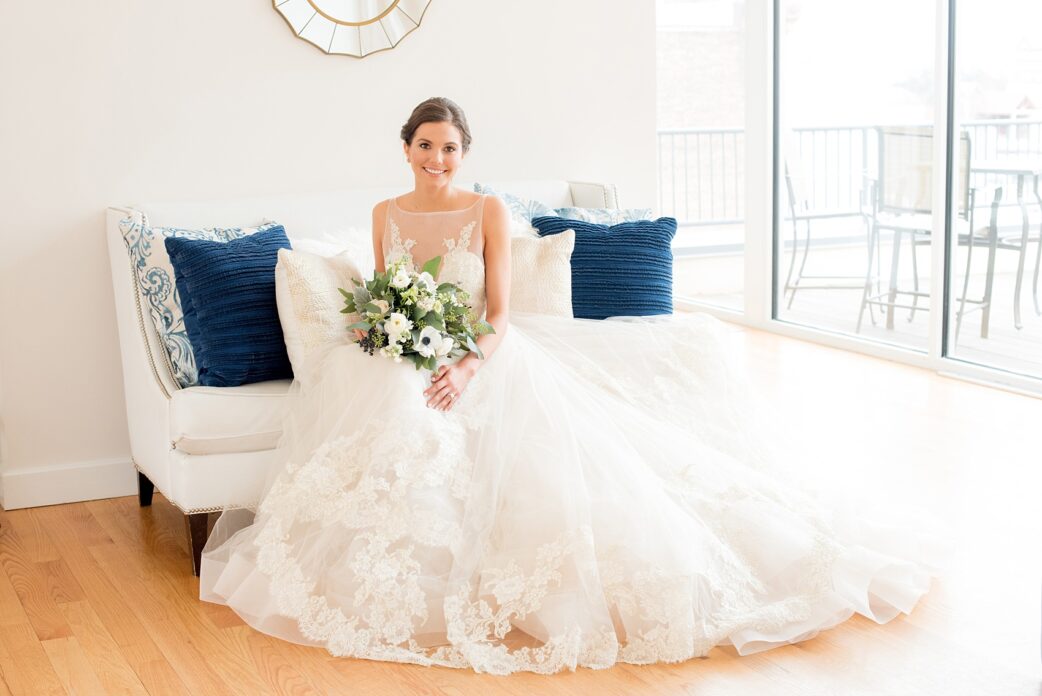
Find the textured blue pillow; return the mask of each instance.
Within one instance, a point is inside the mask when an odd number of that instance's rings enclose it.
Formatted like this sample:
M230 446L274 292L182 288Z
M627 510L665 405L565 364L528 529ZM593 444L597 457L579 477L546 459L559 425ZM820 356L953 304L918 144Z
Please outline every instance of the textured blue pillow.
M532 224L542 237L561 233L569 229L575 230L575 246L571 258L573 315L578 318L602 319L612 316L639 316L671 314L673 310L672 289L673 260L671 242L676 233L677 224L674 218L625 222L611 226L547 216L534 218Z
M208 386L234 386L255 382L293 377L276 306L275 273L278 249L291 248L283 226L279 225L252 235L224 242L168 237L165 244L173 268L184 317L184 323L195 355L200 384Z

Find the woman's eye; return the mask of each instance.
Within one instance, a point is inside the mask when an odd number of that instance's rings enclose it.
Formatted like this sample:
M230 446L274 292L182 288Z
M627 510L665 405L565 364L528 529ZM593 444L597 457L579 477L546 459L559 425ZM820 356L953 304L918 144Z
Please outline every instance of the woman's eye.
M428 149L429 147L429 145L425 143L422 143L418 146L422 149Z
M452 147L447 147L445 148L447 152L454 152L456 148Z

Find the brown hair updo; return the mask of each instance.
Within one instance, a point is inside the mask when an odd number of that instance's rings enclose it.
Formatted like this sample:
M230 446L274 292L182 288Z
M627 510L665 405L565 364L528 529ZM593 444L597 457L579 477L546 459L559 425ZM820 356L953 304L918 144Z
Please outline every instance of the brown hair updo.
M402 127L400 137L407 145L411 145L415 132L420 125L429 122L450 122L459 130L462 140L461 146L464 153L468 152L471 142L471 136L463 110L452 100L442 97L436 97L425 100L415 107L406 123Z

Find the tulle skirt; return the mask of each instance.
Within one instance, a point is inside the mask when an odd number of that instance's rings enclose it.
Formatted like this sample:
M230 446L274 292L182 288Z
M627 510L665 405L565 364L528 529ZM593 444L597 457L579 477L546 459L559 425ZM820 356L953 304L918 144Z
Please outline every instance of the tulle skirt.
M500 345L447 413L427 409L423 395L430 373L364 353L354 344L336 345L299 368L280 448L280 462L257 509L224 512L203 554L200 598L228 605L255 629L296 643L323 646L333 655L465 668L498 674L686 660L727 644L744 654L806 639L858 612L881 623L910 610L929 587L932 548L909 530L857 518L797 485L800 453L776 450L729 360L721 323L703 314L599 322L515 314Z

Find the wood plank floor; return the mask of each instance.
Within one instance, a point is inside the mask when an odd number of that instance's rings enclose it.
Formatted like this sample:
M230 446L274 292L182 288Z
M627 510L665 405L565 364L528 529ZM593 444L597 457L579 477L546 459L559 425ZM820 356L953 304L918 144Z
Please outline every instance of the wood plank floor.
M628 666L543 677L525 674L502 678L459 671L330 658L327 653L274 640L251 629L226 608L197 601L198 581L190 576L183 517L159 495L151 508L141 509L132 497L0 513L0 694L388 694L546 694L849 695L1038 696L1042 691L1040 583L1042 579L1042 401L941 377L922 370L734 326L729 335L735 361L762 399L769 432L785 431L777 446L798 448L805 475L826 485L850 485L871 499L922 508L946 524L955 549L931 592L911 615L882 626L858 617L805 643L739 659L731 649L717 648L709 657L676 665Z

